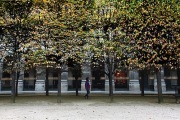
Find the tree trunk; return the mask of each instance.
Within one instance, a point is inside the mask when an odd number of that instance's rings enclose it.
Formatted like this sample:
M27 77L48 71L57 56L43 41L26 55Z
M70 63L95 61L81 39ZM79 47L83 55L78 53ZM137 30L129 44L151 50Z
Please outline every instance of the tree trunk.
M46 92L46 96L49 96L49 78L48 80L49 74L49 70L46 66L46 77L45 86Z
M113 91L112 78L113 77L112 74L113 76L112 71L112 63L110 63L109 66L109 95L112 103L113 99Z
M178 77L177 81L177 85L180 86L180 68L178 66L177 71L177 77ZM180 94L180 90L178 90L178 94Z
M16 90L15 95L18 96L18 82L20 74L20 72L16 72L16 76L15 81L16 81L15 90L15 92Z
M13 71L12 74L12 80L11 87L12 85L11 89L13 90L11 90L12 94L11 92L12 98L12 103L15 103L15 85L16 75L17 75L15 71Z
M140 76L141 78L140 82L141 92L141 96L144 96L144 83L145 75L145 71L143 70L138 71L140 72Z
M60 103L61 103L61 68L58 68L58 89L57 102Z
M163 102L162 91L161 78L161 69L157 69L156 71L157 77L157 82L158 96L158 103L162 103Z
M76 88L76 96L78 96L78 78L75 78Z

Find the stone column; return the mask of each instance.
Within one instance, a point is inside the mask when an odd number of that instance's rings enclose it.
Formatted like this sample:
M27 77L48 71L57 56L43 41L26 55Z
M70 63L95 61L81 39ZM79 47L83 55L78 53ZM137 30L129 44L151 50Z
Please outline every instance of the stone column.
M92 82L91 77L91 69L90 62L85 62L87 63L83 65L82 68L82 74L83 72L82 76L81 87L81 91L85 92L86 90L85 89L85 85L86 77L89 77L90 82L89 80L89 82L91 87L91 80ZM90 89L91 89L91 88L90 87Z
M49 73L48 77L49 81L49 86L51 86L53 86L53 72L50 72L54 70L51 68L49 68ZM51 87L49 89L50 92ZM53 88L54 87L52 87L52 88Z
M162 92L165 92L166 90L166 85L164 79L164 68L162 68L161 71L161 82L162 88ZM157 91L157 77L155 72L154 77L154 91Z
M21 70L20 73L18 80L18 91L23 91L23 86L24 74L24 70ZM23 65L22 63L21 67L25 66Z
M61 75L61 91L66 92L68 91L68 80L67 82L68 78L68 72L64 72L62 72ZM66 70L68 71L68 67L66 67Z
M45 83L46 76L45 72L46 74L45 70L46 72L45 68L40 67L36 69L36 80L35 87L35 91L45 91Z
M109 94L109 79L107 75L105 75L105 92L108 92ZM115 87L114 78L113 76L112 83L113 87L113 91L115 91Z
M106 74L105 77L105 91L108 92L109 92L109 80Z
M24 71L20 71L19 77L18 80L18 87L17 88L18 92L24 91L23 90L23 83L24 75ZM15 80L15 86L16 84L17 80L16 82Z
M23 91L23 80L18 80L18 92L21 91Z
M140 92L140 88L139 77L139 72L136 70L132 70L130 71L129 72L129 91L133 91Z
M172 69L171 72L171 84L172 86L177 85L178 85L177 81L178 79L177 70Z

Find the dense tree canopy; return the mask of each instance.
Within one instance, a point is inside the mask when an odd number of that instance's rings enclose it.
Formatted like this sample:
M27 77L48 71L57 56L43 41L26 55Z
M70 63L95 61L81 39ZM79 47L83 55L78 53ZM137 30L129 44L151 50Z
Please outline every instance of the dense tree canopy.
M1 41L2 51L4 54L3 58L5 62L6 60L6 56L11 56L13 57L13 61L12 61L8 64L10 68L11 69L3 69L6 70L14 70L11 68L15 68L18 67L21 63L21 51L19 51L22 45L23 44L27 43L27 41L31 36L32 27L28 24L28 19L30 11L31 11L32 3L31 1L17 1L19 2L13 1L1 1L1 26L1 34L2 36ZM16 65L16 66L13 65L17 64ZM19 69L20 71L20 68Z
M177 1L158 1L150 2L152 1L147 1L145 2L139 2L135 3L135 1L132 7L127 8L132 10L127 14L126 19L124 22L127 24L122 27L127 28L125 32L130 34L128 35L130 39L134 42L134 52L136 52L135 56L128 61L133 62L133 65L140 66L138 67L143 68L152 66L156 67L160 67L163 65L173 66L176 67L178 63L179 55L179 34L180 30L179 25L179 16L180 18L179 11L179 5L180 3Z
M42 64L49 62L57 64L62 63L67 63L68 58L74 58L72 59L81 63L83 62L85 57L83 48L86 43L89 34L90 20L90 11L91 9L87 7L85 3L78 3L78 1L69 1L71 2L64 1L63 4L59 1L49 2L46 1L43 5L42 2L40 7L39 3L35 8L35 9L32 13L32 18L35 23L32 23L36 25L34 31L31 33L35 36L34 37L30 39L28 44L24 44L24 48L27 53L29 53L25 55L30 64L33 60L33 63Z
M128 1L124 0L118 1L112 1L104 0L100 2L91 0L78 1L74 0L69 1L47 0L24 0L16 2L1 2L1 34L8 34L17 39L18 39L18 43L22 43L17 50L23 52L26 59L26 63L30 65L35 62L44 64L50 61L58 62L62 61L66 62L68 58L79 59L75 61L84 62L85 56L83 53L87 53L88 57L92 57L103 62L105 57L111 54L118 62L127 67L138 67L143 68L152 65L156 66L162 64L173 66L177 65L179 57L179 2L175 0L169 1L157 1L153 2L149 1ZM6 45L8 39L6 39L2 45ZM86 51L89 51L93 54L88 54Z

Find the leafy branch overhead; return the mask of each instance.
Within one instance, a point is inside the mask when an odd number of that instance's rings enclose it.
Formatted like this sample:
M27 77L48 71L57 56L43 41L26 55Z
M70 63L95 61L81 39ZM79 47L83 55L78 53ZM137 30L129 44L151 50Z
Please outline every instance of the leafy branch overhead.
M179 9L180 2L176 0L168 1L170 0L154 1L137 1L133 0L131 1L123 0L119 1L115 0L67 0L19 0L21 1L0 2L0 25L1 37L3 34L3 39L1 39L1 45L4 49L1 53L4 57L8 51L13 51L14 49L8 49L8 46L12 46L16 44L13 40L17 39L17 46L16 51L25 62L27 68L41 65L52 66L52 67L68 63L68 59L72 59L80 64L88 60L92 60L93 66L102 65L102 63L107 62L112 58L117 68L125 67L126 68L142 68L154 66L155 67L159 67L163 65L167 65L172 67L176 67L180 58L180 19L180 7Z
M36 6L32 13L33 13L32 19L36 24L34 31L31 33L35 36L29 41L28 47L26 43L24 46L29 48L28 55L24 56L31 61L37 62L37 64L41 64L48 63L53 60L56 65L60 63L66 63L69 58L75 59L73 60L81 63L83 62L85 57L83 53L84 53L84 46L87 42L87 37L91 34L88 32L90 29L91 25L89 24L91 20L90 17L89 13L90 13L87 8L88 7L84 7L84 4L77 4L73 2L66 2L62 3L58 1L53 1L55 2L46 2L40 6ZM45 59L43 63L42 60L39 61L33 57L36 53L38 51L42 51L42 55L47 56L45 57L40 57ZM36 50L35 53L31 51ZM32 46L33 43L36 46ZM49 58L52 57L53 55L53 58ZM80 57L75 57L78 56Z

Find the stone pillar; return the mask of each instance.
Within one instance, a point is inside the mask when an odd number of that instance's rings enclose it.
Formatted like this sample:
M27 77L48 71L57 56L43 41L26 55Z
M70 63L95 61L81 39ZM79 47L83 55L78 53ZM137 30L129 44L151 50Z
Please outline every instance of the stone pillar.
M109 79L106 75L105 77L105 92L108 92L109 94ZM113 87L113 91L115 91L115 86L114 79L113 77L112 83Z
M45 82L46 76L45 72L46 74L45 70L46 72L45 68L44 68L40 67L42 68L37 68L36 71L36 77L37 77L35 85L35 91L45 91Z
M62 72L61 75L61 91L63 91L67 92L68 90L68 81L67 83L68 77L68 72Z
M109 79L105 77L105 92L109 92Z
M23 80L18 80L18 91L23 91ZM16 84L15 83L15 85L16 85Z
M85 85L86 77L89 77L90 82L89 80L89 82L91 87L91 80L92 82L91 77L91 69L90 62L85 62L87 63L83 65L82 68L82 74L83 72L82 76L81 87L81 91L85 92L86 90L85 89ZM91 88L90 89L91 91Z
M137 70L132 70L130 71L129 72L129 91L133 91L140 92L140 87L139 78L139 74Z
M171 85L173 86L178 85L177 80L178 78L177 71L173 69L171 71Z
M87 81L83 79L81 82L81 91L85 92L86 91L85 88L85 81Z
M161 71L161 80L162 92L165 92L166 90L166 85L164 79L164 68L162 68ZM157 91L157 77L155 72L154 77L154 91Z
M24 70L21 70L20 73L18 81L18 91L23 91L23 86L24 74ZM23 65L22 66L23 68Z
M48 75L48 79L49 79L49 86L53 86L53 72L50 72L54 70L52 68L49 68L49 75ZM49 88L50 91L51 87ZM52 88L53 88L53 87Z

